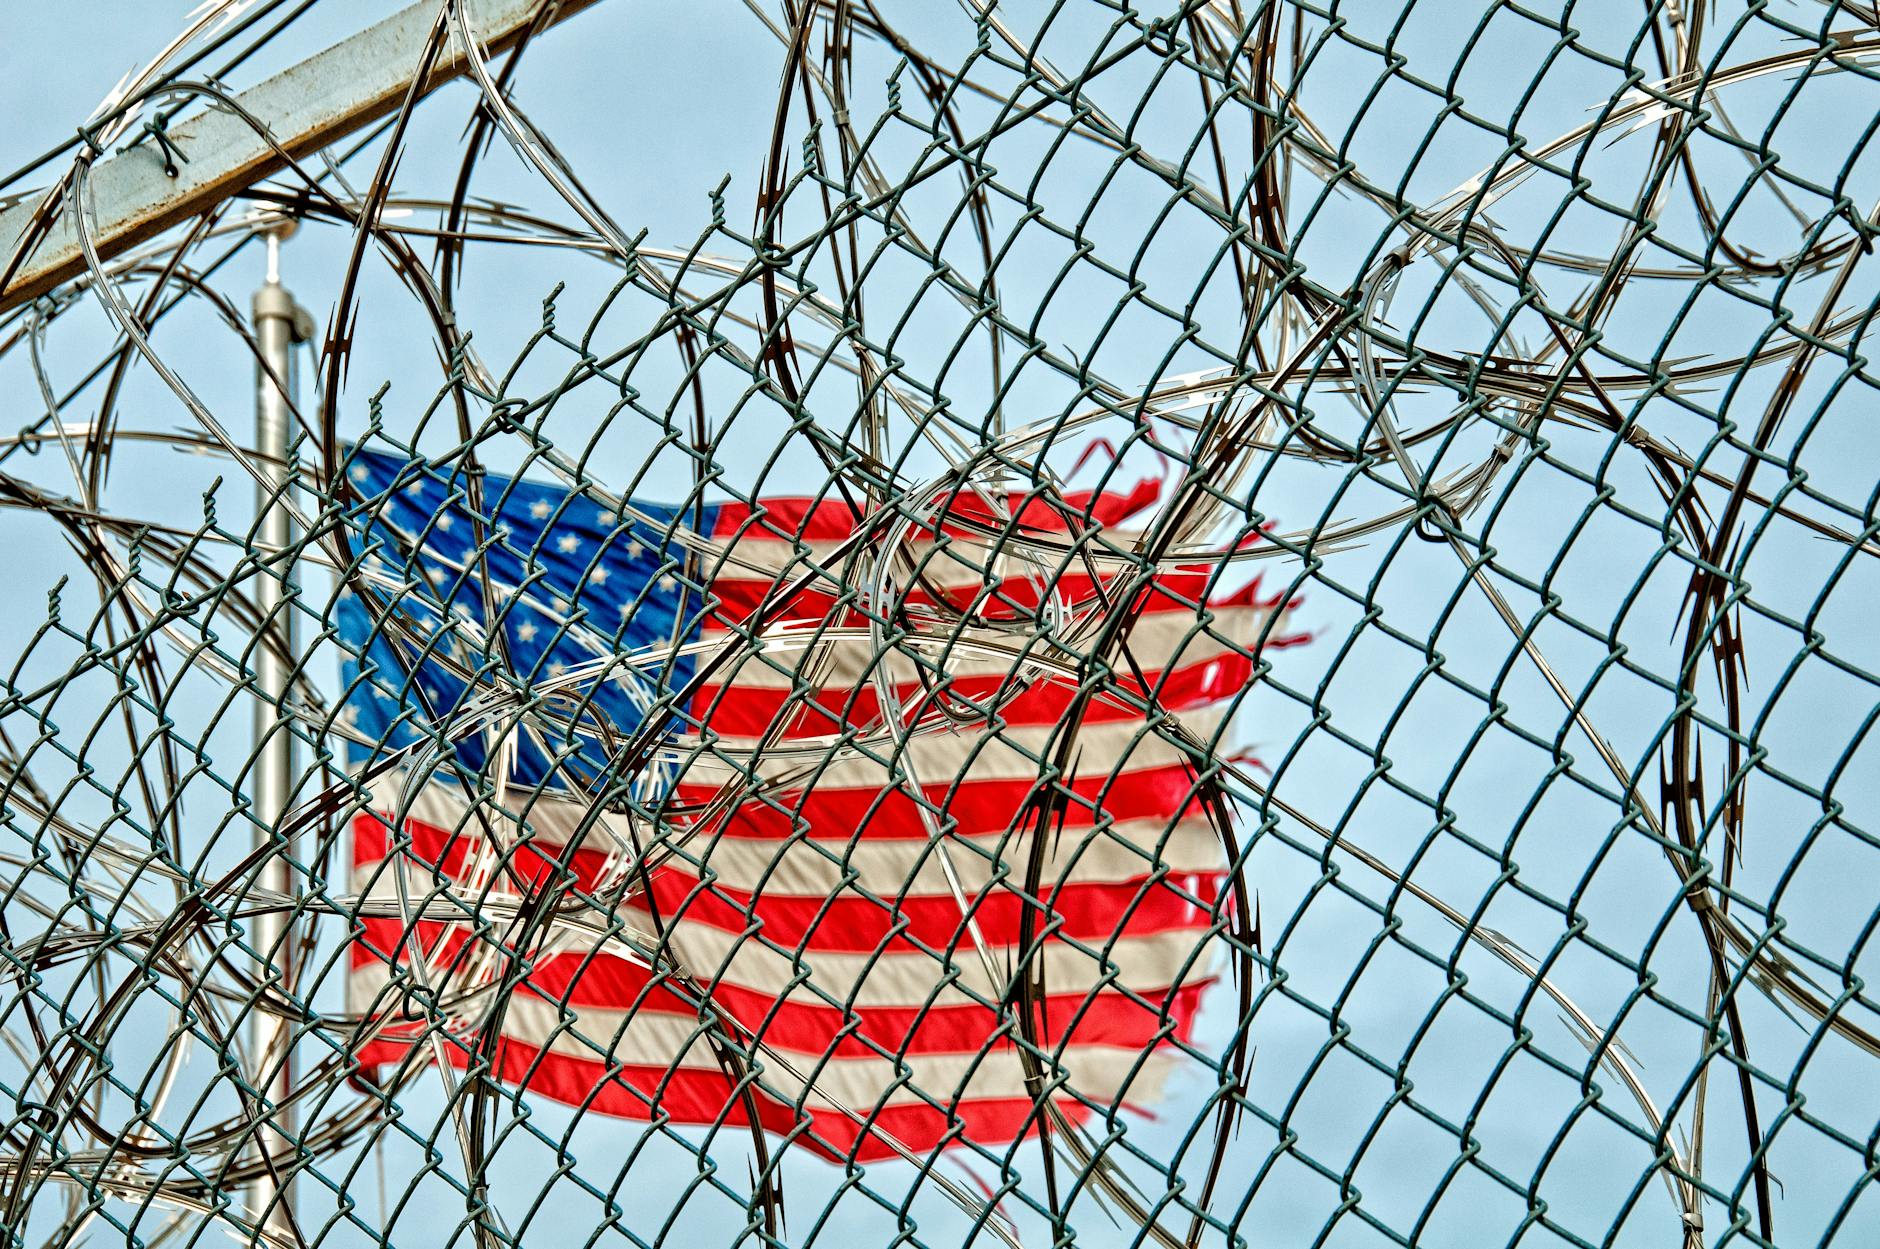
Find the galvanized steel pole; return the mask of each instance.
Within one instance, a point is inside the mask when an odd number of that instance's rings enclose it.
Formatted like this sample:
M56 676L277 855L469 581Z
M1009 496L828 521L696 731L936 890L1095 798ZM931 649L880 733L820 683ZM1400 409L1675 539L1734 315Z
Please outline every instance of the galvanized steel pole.
M308 318L280 282L280 242L294 227L285 219L267 235L267 278L253 296L252 311L258 347L255 452L265 480L257 483L257 549L263 553L264 568L256 578L254 599L263 621L253 662L256 675L254 713L255 767L251 785L258 848L269 849L288 808L295 774L294 741L286 708L296 648L290 589L294 570L290 559L274 557L290 548L294 530L285 496L291 484L289 449L296 377L293 347L307 339ZM254 1085L274 1107L257 1143L276 1158L290 1156L295 1132L291 1025L285 1018L256 1009L251 1020L252 1061L257 1065ZM288 915L270 910L254 918L253 945L260 956L259 979L274 982L287 998L293 981ZM257 884L269 895L293 895L292 844L274 846L264 859ZM292 1185L283 1181L276 1202L275 1179L262 1178L253 1192L256 1209L267 1211L266 1222L283 1230L291 1224ZM269 636L279 642L279 651L264 642Z

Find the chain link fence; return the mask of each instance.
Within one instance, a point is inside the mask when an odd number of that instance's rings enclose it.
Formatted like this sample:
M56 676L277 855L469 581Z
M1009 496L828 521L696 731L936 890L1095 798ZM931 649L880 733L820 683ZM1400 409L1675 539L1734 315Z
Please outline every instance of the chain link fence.
M1198 1245L1861 1246L1880 1236L1880 1011L1863 976L1879 909L1880 574L1871 369L1880 13L1861 3L1180 3L1153 13L1097 1L543 6L493 49L491 4L426 0L415 80L459 56L455 80L403 94L363 130L295 145L240 93L356 26L330 3L207 4L67 142L6 181L10 206L36 214L0 272L0 386L17 418L0 448L8 574L0 703L0 1221L8 1245ZM217 113L267 140L277 165L164 231L108 246L99 203L112 161L186 171L190 120ZM66 229L82 270L40 291L9 283Z

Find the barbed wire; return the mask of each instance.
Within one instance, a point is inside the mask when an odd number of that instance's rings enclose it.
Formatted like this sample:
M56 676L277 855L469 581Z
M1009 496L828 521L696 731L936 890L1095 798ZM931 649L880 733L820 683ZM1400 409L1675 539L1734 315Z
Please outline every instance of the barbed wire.
M1094 0L938 9L865 0L784 0L687 47L632 38L641 5L539 6L497 54L469 0L426 2L414 90L357 134L300 145L246 107L231 78L302 55L317 5L211 2L64 144L0 187L29 220L0 274L0 380L23 422L0 450L15 593L4 607L0 1220L11 1244L612 1244L721 1243L1851 1245L1875 1234L1880 1024L1862 969L1872 931L1880 532L1870 430L1878 14L1864 4L1320 5L1189 0L1156 17ZM143 240L108 238L93 176L111 160L188 164L187 121L217 111L260 138L276 171ZM660 166L654 133L611 120L586 44L649 80L678 64L692 165ZM69 228L83 271L39 291L13 279ZM280 448L250 436L250 375L280 421ZM272 333L308 342L315 367L302 388ZM737 77L760 40L777 90ZM331 303L299 314L275 270Z

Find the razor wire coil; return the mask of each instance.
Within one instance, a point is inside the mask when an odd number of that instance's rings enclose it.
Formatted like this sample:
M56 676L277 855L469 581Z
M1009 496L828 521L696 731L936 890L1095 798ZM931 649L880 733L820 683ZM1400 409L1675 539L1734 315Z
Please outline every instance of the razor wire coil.
M14 576L0 704L0 1222L11 1244L726 1244L1860 1245L1878 1228L1880 1022L1862 970L1874 924L1877 489L1868 430L1879 13L1859 3L1332 5L1189 0L1157 16L1098 1L937 9L864 0L726 4L724 30L647 5L536 12L515 45L489 53L471 0L424 5L423 67L463 52L462 82L409 96L354 137L291 153L230 83L303 53L322 5L213 3L81 128L5 185L39 213L0 277L0 378L22 418L0 455ZM105 247L95 180L111 160L187 165L189 120L231 115L275 149L278 171L142 242ZM266 247L317 313L291 377L275 373L241 293ZM649 80L683 66L692 144L660 134L652 87L606 79L582 33ZM32 248L69 224L84 271L28 299L7 290ZM1006 767L1022 791L994 834L964 828L972 785ZM629 963L647 984L601 1007L551 968ZM1131 809L1129 759L1154 756L1186 777L1170 807ZM248 438L252 385L293 398L283 459ZM805 815L821 794L880 786L851 829ZM819 1054L778 1041L793 1010L842 1020ZM873 1012L912 975L925 999L892 1031ZM957 1016L981 1020L965 1053L922 1051ZM746 880L727 827L772 829ZM1079 1045L1113 1008L1143 1035ZM708 1066L726 1092L701 1110L684 1093ZM731 688L776 704L734 729Z

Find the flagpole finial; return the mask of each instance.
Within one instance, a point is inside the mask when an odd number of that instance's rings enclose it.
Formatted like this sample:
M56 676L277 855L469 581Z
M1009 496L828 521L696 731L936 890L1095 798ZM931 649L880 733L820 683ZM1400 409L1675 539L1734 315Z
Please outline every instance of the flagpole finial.
M260 213L256 231L265 238L266 256L265 282L277 286L281 284L280 256L282 241L291 236L298 230L299 220L273 207Z

